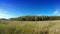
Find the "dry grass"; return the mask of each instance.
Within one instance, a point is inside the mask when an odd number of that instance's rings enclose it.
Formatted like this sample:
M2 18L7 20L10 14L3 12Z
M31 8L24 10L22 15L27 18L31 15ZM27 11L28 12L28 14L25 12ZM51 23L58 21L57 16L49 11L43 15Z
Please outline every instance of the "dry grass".
M56 20L58 21L5 21L2 23L0 22L1 23L0 26L0 34L60 34L60 21ZM8 23L3 23L6 22Z

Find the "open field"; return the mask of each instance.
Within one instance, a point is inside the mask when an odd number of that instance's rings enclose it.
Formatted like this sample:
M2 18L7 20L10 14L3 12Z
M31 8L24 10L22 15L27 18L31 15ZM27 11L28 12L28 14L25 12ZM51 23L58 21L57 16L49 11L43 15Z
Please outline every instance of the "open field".
M60 20L55 20L57 21L0 21L0 34L60 34Z

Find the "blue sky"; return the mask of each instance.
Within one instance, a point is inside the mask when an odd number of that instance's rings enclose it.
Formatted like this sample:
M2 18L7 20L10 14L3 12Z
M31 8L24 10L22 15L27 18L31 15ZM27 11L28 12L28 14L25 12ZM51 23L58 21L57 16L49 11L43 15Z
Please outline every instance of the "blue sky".
M60 16L60 0L0 0L0 18L9 18L22 16L28 15L33 16Z

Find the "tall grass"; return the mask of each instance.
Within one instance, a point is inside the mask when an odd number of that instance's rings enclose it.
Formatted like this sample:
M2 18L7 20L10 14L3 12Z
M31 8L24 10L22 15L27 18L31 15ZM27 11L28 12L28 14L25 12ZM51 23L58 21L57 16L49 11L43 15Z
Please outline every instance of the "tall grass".
M19 21L18 24L15 20L15 22L11 21L13 22L9 21L11 22L7 24L8 23L1 23L0 26L0 34L56 34L60 34L59 32L60 32L60 30L59 26L60 28L60 23L57 21L36 21L38 22L34 21ZM56 30L57 28L57 32ZM59 30L59 31L58 31L58 30Z

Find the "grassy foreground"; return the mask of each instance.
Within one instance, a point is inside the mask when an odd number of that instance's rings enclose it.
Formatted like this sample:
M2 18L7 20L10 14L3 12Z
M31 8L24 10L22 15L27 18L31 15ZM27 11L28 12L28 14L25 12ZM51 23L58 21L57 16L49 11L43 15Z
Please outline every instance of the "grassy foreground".
M0 34L60 34L60 21L0 21Z

